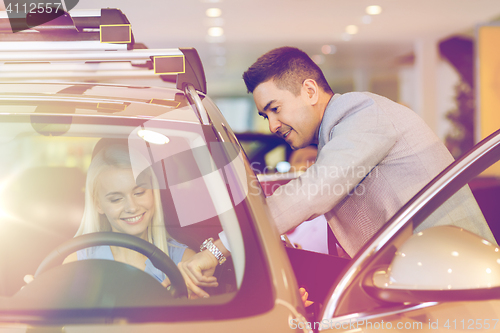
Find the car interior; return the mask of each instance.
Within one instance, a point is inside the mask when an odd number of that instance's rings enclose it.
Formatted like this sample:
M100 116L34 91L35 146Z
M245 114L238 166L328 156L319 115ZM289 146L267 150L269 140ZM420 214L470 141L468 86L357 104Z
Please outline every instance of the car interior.
M114 130L108 125L93 125L89 126L74 124L62 135L47 135L32 123L14 125L13 136L3 136L2 154L11 162L2 164L1 208L2 212L0 256L0 296L14 296L25 284L24 275L33 275L44 258L56 247L73 238L79 226L84 207L84 199L86 171L96 147L105 142L127 142L127 135L122 139L116 136L121 130L126 135L134 128L119 126ZM200 170L197 166L196 158L210 158L210 155L204 157L201 148L191 150L190 144L186 139L193 134L176 130L169 135L171 147L175 147L151 165L163 183L160 189L166 227L170 236L196 250L207 237L216 237L222 229L220 217L213 206L211 194L201 176L214 170ZM220 278L220 286L209 291L214 295L237 290L234 269L230 259L227 264L219 268L215 275ZM46 124L45 131L52 125L52 130L60 124ZM192 204L206 208L193 211ZM109 138L111 132L117 133L114 138ZM107 137L99 137L105 132Z

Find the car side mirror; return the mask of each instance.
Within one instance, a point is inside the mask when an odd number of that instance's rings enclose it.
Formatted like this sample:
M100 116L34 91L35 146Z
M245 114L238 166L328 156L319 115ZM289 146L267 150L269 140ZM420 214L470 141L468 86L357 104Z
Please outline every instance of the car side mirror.
M402 245L395 254L389 266L372 270L363 281L363 288L369 295L382 301L408 303L478 300L496 299L500 297L500 247L466 230L453 226L438 226L424 230L413 235Z

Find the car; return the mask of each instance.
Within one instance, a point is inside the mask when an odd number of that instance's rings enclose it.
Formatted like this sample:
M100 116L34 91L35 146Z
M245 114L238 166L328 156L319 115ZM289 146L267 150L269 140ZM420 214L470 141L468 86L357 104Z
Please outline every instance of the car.
M104 332L118 331L247 332L373 332L383 330L402 331L497 330L500 316L500 255L498 246L470 232L451 226L439 226L423 230L416 229L425 219L459 190L491 188L481 183L485 174L493 175L500 165L500 130L485 139L466 155L451 165L426 186L375 234L352 259L348 259L295 249L281 239L268 212L264 193L266 179L259 181L236 136L206 92L206 82L200 58L194 49L134 50L132 38L124 43L102 43L100 17L110 15L110 8L90 17L65 14L66 40L52 42L51 21L40 32L30 31L31 36L1 35L0 68L9 66L9 80L0 80L0 331L81 331ZM155 179L168 236L197 251L204 240L224 230L231 246L231 255L214 273L219 282L218 287L206 288L210 298L188 299L184 282L175 265L149 242L115 232L98 232L76 237L88 195L87 172L99 150L114 143L129 148L131 170L137 179L145 175ZM62 264L64 259L77 250L104 245L129 247L146 256L170 278L172 288L166 288L141 269L113 260L80 260ZM133 75L164 76L157 86L125 84ZM498 216L498 203L485 201L480 205L490 222ZM306 309L299 293L300 286L305 286L315 304ZM83 82L107 75L119 76L122 83ZM130 28L122 13L112 10L120 25ZM84 43L79 31L91 34ZM26 62L31 69L39 65L37 73L25 69ZM24 280L27 275L34 275L34 280L28 283ZM70 69L74 76L62 81ZM117 67L121 68L110 74L104 72Z
M292 152L291 148L284 139L276 135L260 133L246 132L241 133L234 133L245 152L255 173L261 175L278 172L282 173L289 171L290 167L289 163L287 162Z
M222 330L234 329L233 319L239 318L255 327L273 327L290 330L287 320L269 324L274 316L300 318L305 311L284 249L269 220L258 183L234 134L213 102L206 94L206 80L200 59L195 49L136 49L129 22L119 10L106 9L99 12L66 14L38 30L34 29L3 35L0 60L6 74L0 84L0 99L3 161L1 166L0 315L1 327L54 326L96 328L100 326L121 327L126 323L141 330L168 323L184 330L199 330L208 323ZM87 170L99 145L118 141L139 153L140 158L131 162L133 171L140 175L145 169L153 168L159 184L166 228L171 238L198 251L204 240L225 230L233 247L231 258L215 272L220 285L210 290L210 299L186 300L186 288L177 268L164 258L156 259L150 245L103 232L92 238L73 237L77 233L84 209ZM117 243L136 249L158 264L170 279L174 288L168 290L144 272L114 261L82 260L60 265L65 256L79 249ZM123 81L136 77L158 77L158 86L103 84L95 82L110 75ZM105 34L111 32L101 24L128 29L124 40L118 43L102 43L103 40L118 40ZM260 233L276 238L273 243L261 243ZM28 284L23 280L26 275L34 275L34 281ZM263 230L256 220L268 220ZM271 262L265 253L275 253ZM285 282L274 285L276 277Z

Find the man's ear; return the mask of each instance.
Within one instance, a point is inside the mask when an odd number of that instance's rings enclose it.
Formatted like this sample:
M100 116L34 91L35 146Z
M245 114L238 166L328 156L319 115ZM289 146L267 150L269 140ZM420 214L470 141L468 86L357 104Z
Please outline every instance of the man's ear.
M303 82L302 87L302 92L308 100L311 105L315 105L318 102L319 98L319 88L315 80L311 79L307 79Z

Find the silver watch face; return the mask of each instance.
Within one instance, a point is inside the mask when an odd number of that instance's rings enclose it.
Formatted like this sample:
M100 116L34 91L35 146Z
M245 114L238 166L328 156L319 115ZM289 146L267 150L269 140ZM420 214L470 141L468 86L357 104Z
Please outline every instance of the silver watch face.
M211 244L211 240L210 239L206 239L202 244L200 247L200 251L206 249L207 249L208 245Z

